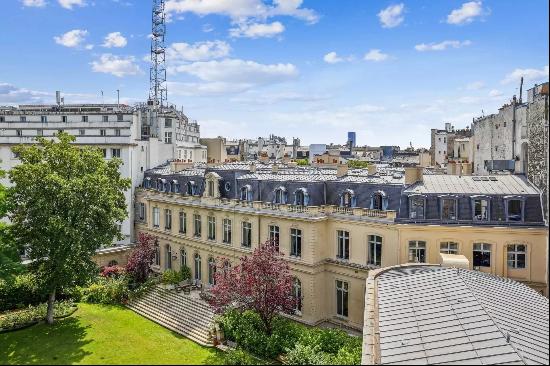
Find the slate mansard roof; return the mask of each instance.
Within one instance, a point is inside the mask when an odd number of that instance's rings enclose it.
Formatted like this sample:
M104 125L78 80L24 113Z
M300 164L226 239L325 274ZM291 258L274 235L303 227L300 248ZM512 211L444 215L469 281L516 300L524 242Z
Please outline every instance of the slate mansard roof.
M205 187L205 179L209 173L216 173L219 177L219 190L221 198L232 199L240 199L240 193L244 186L250 189L249 201L274 202L276 189L282 188L287 194L287 203L293 204L295 193L301 190L307 192L309 206L340 205L344 194L353 194L353 207L372 208L374 195L383 196L385 210L397 211L397 221L408 223L428 223L498 225L505 223L509 225L545 225L542 209L540 193L524 176L503 175L484 177L423 174L422 181L409 185L405 184L405 171L401 168L390 168L386 166L378 166L376 174L369 174L367 169L350 169L347 174L338 176L336 169L322 169L311 167L290 166L256 163L255 168L251 170L250 163L230 163L213 166L198 163L176 172L171 170L170 165L161 166L145 172L145 180L153 184L143 186L156 189L156 181L164 178L164 182L177 183L182 194L186 192L185 188L190 181L196 188L195 195L202 195ZM524 201L524 222L506 222L506 200L518 197ZM473 199L481 195L490 201L489 213L490 219L485 222L474 222L473 217ZM441 217L441 196L456 198L456 221L443 221ZM425 213L422 219L409 219L410 197L419 196L425 198Z
M382 364L448 364L452 363L473 364L549 364L549 300L525 285L515 281L476 271L436 266L413 265L393 267L372 272L367 280L367 287L363 355L363 364L378 362ZM376 340L376 330L380 336Z

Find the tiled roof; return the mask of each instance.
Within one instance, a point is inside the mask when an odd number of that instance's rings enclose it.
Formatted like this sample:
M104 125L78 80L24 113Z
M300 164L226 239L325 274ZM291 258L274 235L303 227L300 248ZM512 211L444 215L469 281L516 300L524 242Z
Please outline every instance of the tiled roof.
M529 184L527 180L524 176L516 175L478 176L437 175L423 175L423 181L415 184L405 190L405 194L417 193L422 194L478 194L501 195L520 195L531 194L538 195L539 193L533 185Z
M441 364L452 363L475 364L549 364L549 300L521 283L476 271L435 266L395 267L379 274L375 280L377 299L377 320L379 332L379 355L381 364L411 363L416 364Z

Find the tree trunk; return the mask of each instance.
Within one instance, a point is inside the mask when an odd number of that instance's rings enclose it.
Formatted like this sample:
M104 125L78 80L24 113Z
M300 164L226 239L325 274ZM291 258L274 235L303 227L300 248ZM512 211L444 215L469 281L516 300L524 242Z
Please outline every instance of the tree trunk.
M54 306L56 290L55 289L49 294L47 312L46 320L47 324L51 324L50 325L54 323Z

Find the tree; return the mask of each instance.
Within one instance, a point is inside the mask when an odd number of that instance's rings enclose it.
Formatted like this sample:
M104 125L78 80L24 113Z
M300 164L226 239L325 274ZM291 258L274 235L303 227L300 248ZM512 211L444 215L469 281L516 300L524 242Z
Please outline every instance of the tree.
M257 312L261 319L267 334L271 336L273 319L279 313L293 313L296 305L296 300L293 294L293 277L290 272L288 264L284 261L283 256L272 243L268 242L253 251L251 256L242 257L239 265L231 268L226 268L226 260L219 261L215 276L215 284L210 293L209 302L216 312L221 313L234 307L241 311L250 310Z
M150 234L144 233L140 233L138 237L138 243L131 253L126 266L126 271L136 283L142 283L146 281L151 271L150 267L155 254L155 246L156 238Z
M56 291L65 288L69 288L88 280L97 269L91 258L97 249L111 245L114 239L123 239L118 225L127 217L127 212L124 191L130 188L131 180L121 177L119 169L122 162L118 159L105 160L99 149L90 147L79 147L73 144L75 137L61 131L54 140L38 137L37 144L17 146L13 149L22 162L9 172L9 176L14 186L8 189L9 217L12 223L12 232L15 240L18 244L27 248L31 262L29 270L37 274L48 295L47 323L53 324L53 313Z
M0 280L10 280L23 271L23 267L20 262L20 256L10 231L10 225L4 222L0 222ZM0 219L5 217L7 213L6 190L4 186L0 183ZM0 178L5 177L5 172L0 169Z
M362 169L367 168L369 164L367 161L355 160L349 160L348 163L348 167L354 169Z

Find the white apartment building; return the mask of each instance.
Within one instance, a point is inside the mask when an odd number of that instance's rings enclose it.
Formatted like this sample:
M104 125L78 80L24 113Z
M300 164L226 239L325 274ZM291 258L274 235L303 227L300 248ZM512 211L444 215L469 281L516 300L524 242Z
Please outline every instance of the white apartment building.
M106 159L116 157L122 159L121 175L132 179L132 188L125 193L129 216L121 225L121 231L124 236L123 244L133 240L134 190L143 180L143 172L172 159L181 159L187 162L206 162L206 147L199 144L200 128L196 122L192 122L182 113L173 108L164 108L158 112L144 105L132 106L113 104L93 104L63 105L59 103L52 105L21 105L17 107L0 107L0 167L6 171L18 164L19 160L12 150L15 145L35 143L37 136L50 137L59 132L64 131L76 137L76 144L86 146L94 146L101 149ZM4 178L2 182L5 186L10 184L8 178Z

